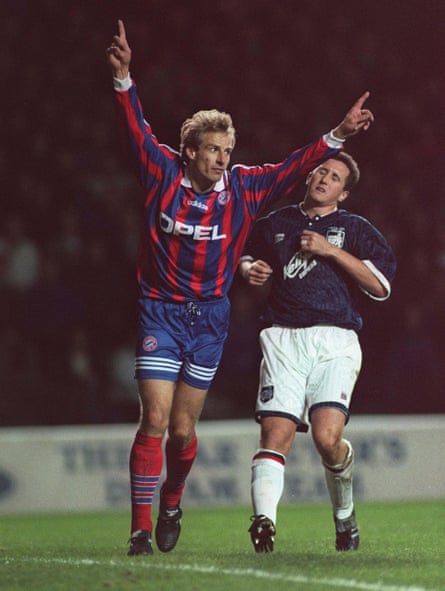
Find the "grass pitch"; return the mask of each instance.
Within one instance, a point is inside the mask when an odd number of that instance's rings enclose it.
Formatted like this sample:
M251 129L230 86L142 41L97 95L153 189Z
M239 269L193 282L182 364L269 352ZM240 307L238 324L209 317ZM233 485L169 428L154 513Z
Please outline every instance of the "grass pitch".
M128 513L4 516L0 517L0 591L90 591L102 590L131 591L151 590L156 591L268 591L279 588L302 591L360 590L367 591L445 591L445 501L411 503L356 503L357 516L361 532L361 546L357 552L337 553L334 547L334 528L329 506L321 505L283 506L279 509L275 550L272 554L254 554L248 533L250 508L184 509L183 528L177 547L170 553L162 554L155 548L155 555L150 557L126 557L129 519Z

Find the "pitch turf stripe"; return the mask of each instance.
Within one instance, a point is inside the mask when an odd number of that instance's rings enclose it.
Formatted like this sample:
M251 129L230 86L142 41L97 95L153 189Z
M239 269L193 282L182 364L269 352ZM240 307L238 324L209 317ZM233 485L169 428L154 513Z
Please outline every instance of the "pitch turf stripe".
M95 566L126 567L130 565L148 569L187 572L193 572L205 574L225 575L239 577L248 577L274 581L312 585L316 584L343 589L357 589L361 591L439 591L434 589L415 586L385 585L381 583L369 583L358 581L354 579L319 578L296 574L290 575L283 573L273 573L266 571L248 568L244 569L230 569L194 564L162 564L151 562L151 557L146 561L128 559L124 561L102 561L90 559L66 559L52 558L46 559L26 557L21 559L4 557L0 559L0 564L7 565L13 563L19 564L30 562L44 564L60 564L70 566Z

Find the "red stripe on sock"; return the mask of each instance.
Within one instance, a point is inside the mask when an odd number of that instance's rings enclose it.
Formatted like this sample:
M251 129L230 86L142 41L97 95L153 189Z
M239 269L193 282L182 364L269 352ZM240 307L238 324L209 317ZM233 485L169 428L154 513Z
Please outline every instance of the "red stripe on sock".
M285 464L285 457L281 454L280 453L267 450L260 450L254 455L253 460L262 459L269 459L275 461L280 464L284 466Z

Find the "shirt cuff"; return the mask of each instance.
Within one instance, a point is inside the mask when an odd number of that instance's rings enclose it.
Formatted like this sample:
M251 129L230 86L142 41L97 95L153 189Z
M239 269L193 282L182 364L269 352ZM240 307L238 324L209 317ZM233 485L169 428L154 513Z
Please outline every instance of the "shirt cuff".
M361 290L372 299L378 301L384 301L390 297L391 293L391 287L390 283L383 273L379 271L375 265L369 260L362 259L362 261L374 275L379 281L386 291L386 295L382 297L376 296L366 290L365 291L362 287Z
M128 91L132 85L132 81L129 73L125 79L121 79L114 77L113 78L113 84L114 90L121 92Z
M341 139L334 136L333 131L332 129L330 132L323 135L323 138L327 145L331 148L341 148L345 142L345 139Z

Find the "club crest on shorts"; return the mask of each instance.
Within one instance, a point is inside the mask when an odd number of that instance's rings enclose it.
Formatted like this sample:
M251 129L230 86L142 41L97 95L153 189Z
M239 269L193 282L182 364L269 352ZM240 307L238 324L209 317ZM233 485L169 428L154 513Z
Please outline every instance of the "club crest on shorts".
M274 394L273 393L274 388L273 385L268 385L270 386L265 386L261 388L260 394L260 398L261 402L266 403L272 400Z
M148 336L143 339L142 346L143 350L147 352L150 352L156 349L158 344L156 338L153 336Z

